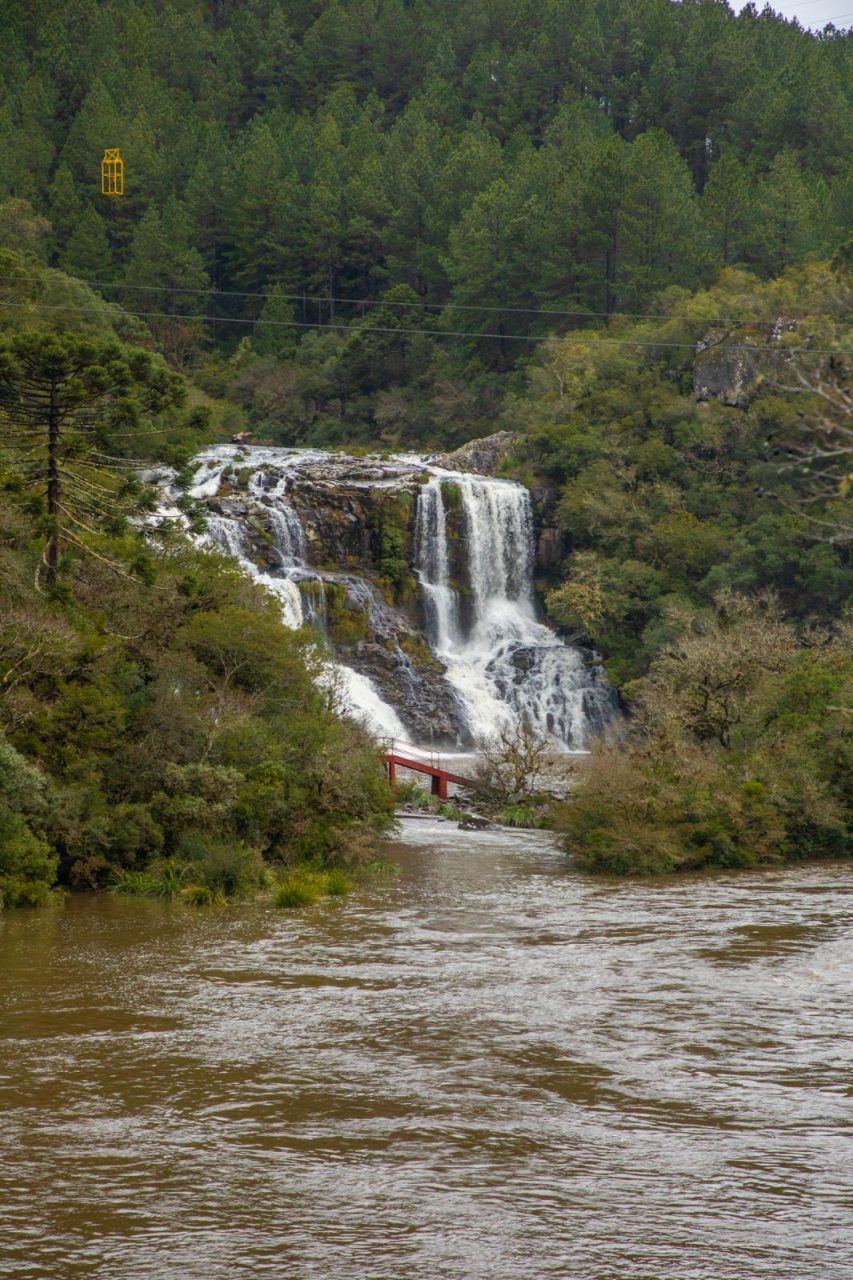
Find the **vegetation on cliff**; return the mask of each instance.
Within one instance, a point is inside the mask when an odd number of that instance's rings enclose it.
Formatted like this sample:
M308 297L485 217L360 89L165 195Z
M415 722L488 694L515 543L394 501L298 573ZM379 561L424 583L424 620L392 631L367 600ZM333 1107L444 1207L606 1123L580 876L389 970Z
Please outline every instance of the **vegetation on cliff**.
M853 673L850 621L853 568L851 504L850 306L853 288L849 270L841 259L832 266L811 263L767 284L731 269L709 291L661 299L667 320L624 323L621 345L577 333L548 346L506 414L526 426L522 447L530 476L557 488L556 517L568 546L561 579L547 597L550 616L600 651L630 714L624 735L579 773L572 799L560 811L567 849L591 870L647 872L847 853L851 850ZM699 317L708 335L698 356L688 334Z

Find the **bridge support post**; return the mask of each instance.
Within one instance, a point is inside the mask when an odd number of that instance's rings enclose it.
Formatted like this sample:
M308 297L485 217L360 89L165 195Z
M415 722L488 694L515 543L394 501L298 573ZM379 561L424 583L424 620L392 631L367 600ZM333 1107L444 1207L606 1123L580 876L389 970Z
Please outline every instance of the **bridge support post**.
M388 781L391 786L395 786L396 778L396 766L395 762L388 760L386 763Z
M445 801L448 795L447 786L447 780L445 776L435 773L431 779L431 794Z

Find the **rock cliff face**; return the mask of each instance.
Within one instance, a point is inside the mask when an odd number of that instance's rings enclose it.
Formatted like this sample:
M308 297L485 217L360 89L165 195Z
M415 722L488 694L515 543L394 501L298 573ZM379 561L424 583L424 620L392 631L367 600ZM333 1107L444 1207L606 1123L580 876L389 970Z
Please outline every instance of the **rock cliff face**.
M695 398L700 401L715 399L733 407L746 407L757 388L760 376L749 353L730 345L722 346L708 338L708 345L699 351L694 364L693 387Z
M784 348L779 345L784 333L797 331L797 322L780 316L772 326L759 328L742 326L735 329L712 329L697 343L693 377L694 396L700 401L716 399L732 407L745 408L758 391L764 376L761 370L767 367L767 360L757 361L755 348L778 349L784 359Z
M351 458L300 466L287 481L287 501L301 528L303 565L290 567L302 600L303 619L321 627L339 660L377 684L393 707L405 707L407 729L418 742L464 745L471 741L459 696L444 678L444 665L433 655L423 636L423 611L412 564L416 499L419 486L417 477L404 470L390 476L386 467ZM224 473L219 495L207 501L211 511L242 526L248 558L263 572L274 576L282 570L282 532L276 521L279 478L273 471L248 471L237 466Z
M384 719L382 731L404 734L418 743L463 746L522 715L563 743L580 746L589 726L598 730L612 711L610 695L597 674L537 618L532 587L534 573L553 571L564 553L553 519L554 496L543 490L534 503L523 486L472 471L437 465L436 460L407 457L357 458L314 451L221 446L198 459L191 495L208 506L208 540L234 556L282 602L284 619L292 626L314 625L337 662L358 675ZM513 440L509 432L466 446L466 465L499 465Z

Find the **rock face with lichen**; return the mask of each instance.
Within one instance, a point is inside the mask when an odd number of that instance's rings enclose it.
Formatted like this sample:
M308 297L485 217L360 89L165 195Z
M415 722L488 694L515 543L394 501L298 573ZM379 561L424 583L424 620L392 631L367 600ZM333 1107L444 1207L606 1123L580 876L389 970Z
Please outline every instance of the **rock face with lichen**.
M749 352L720 338L707 337L700 345L694 364L693 389L695 398L700 401L716 400L733 407L746 407L760 382L760 375Z
M756 358L775 351L781 359L786 359L785 348L780 342L786 333L795 332L798 326L797 321L780 317L769 327L743 326L733 329L714 329L705 334L697 343L693 372L693 390L695 398L700 401L717 400L731 407L745 408L757 393L765 376L768 361Z
M511 456L519 441L518 434L508 431L501 431L466 443L456 450L436 458L437 464L450 470L474 473L484 475L496 475L503 465Z

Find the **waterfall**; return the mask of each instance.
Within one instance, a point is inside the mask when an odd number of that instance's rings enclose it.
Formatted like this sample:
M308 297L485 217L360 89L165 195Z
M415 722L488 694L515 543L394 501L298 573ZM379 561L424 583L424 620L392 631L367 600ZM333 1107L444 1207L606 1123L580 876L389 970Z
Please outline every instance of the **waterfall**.
M215 515L209 515L207 539L214 547L236 558L245 572L259 582L273 595L277 597L281 604L283 621L288 627L297 629L303 625L303 617L301 593L295 582L286 577L275 577L259 568L249 556L249 547L245 526L237 519Z
M324 633L326 628L326 598L323 578L308 567L305 532L298 514L286 497L286 476L272 477L260 469L249 478L249 493L267 513L282 571L280 575L264 571L252 559L246 525L239 519L214 513L208 515L206 540L213 546L238 560L244 570L281 602L283 624L296 630L307 623ZM362 721L371 732L379 736L406 737L399 715L382 697L368 677L327 658L320 669L319 682L350 715ZM197 474L193 496L210 498L216 496L225 467L206 467ZM372 596L366 584L353 578L350 587L366 610L372 602Z
M420 492L417 519L416 551L429 637L464 705L474 737L489 737L519 718L565 747L582 748L590 730L602 728L612 714L612 697L605 684L590 671L578 651L567 646L536 617L532 580L534 553L534 529L530 495L523 486L506 481L432 469L432 477ZM458 567L465 579L455 586L451 577L446 492L460 507L464 563ZM462 617L463 591L469 596L468 619Z
M314 627L325 636L328 625L325 587L323 579L318 576L304 576L299 579L304 618L305 622Z
M415 550L418 575L423 594L428 636L434 648L440 652L448 651L456 641L458 630L458 615L459 603L457 593L450 587L445 507L441 490L441 479L435 475L422 489L418 499Z
M375 732L419 742L464 745L524 720L559 745L577 750L614 716L613 697L602 678L538 617L533 587L535 534L531 495L518 483L444 469L416 455L354 457L317 450L223 446L211 448L197 458L189 495L208 506L208 528L203 540L236 559L246 573L277 598L287 627L313 626L325 665L319 681ZM392 599L375 539L374 514L398 500L397 513L416 498L410 565L420 583L420 595ZM157 479L164 489L161 517L185 520L173 476ZM300 512L309 517L310 546Z
M270 521L276 545L283 567L289 568L304 565L306 553L305 538L301 523L293 509L286 505L278 505L270 509Z
M214 547L223 552L242 560L246 559L247 543L244 526L236 519L211 514L208 518L208 538Z
M453 480L461 492L470 566L469 577L479 619L494 605L509 602L532 613L532 570L534 545L532 509L529 492L522 486L506 482L465 475Z

